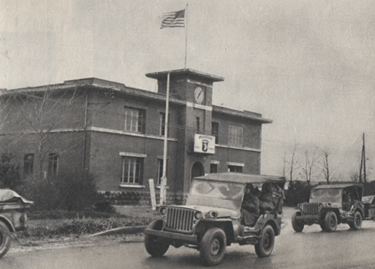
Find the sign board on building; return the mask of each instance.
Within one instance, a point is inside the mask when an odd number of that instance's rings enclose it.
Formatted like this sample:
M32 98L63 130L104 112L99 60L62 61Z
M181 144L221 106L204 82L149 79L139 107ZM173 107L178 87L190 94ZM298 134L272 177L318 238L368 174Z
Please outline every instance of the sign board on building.
M215 154L215 138L214 136L198 134L195 134L194 145L194 152L198 153Z

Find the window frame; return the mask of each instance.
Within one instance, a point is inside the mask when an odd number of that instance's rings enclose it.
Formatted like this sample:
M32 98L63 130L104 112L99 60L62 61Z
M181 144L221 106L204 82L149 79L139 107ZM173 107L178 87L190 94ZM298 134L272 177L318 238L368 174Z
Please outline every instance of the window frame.
M60 155L57 153L49 153L48 158L48 175L51 176L56 176L58 175L59 167Z
M160 124L159 133L160 136L164 136L165 132L165 117L166 113L164 112L159 112L159 120ZM168 131L167 136L168 137L170 137L170 122L169 122L167 130ZM170 113L168 113L168 117L170 117Z
M228 145L231 146L239 147L243 147L243 140L244 134L243 136L244 130L245 129L241 126L229 125L228 128Z
M218 173L218 164L216 163L210 163L210 173Z
M125 156L121 156L121 177L120 184L123 185L132 185L136 186L144 184L143 183L143 176L144 158L140 157Z
M136 108L127 106L125 106L124 109L124 130L128 132L139 133L144 134L145 132L146 113L145 109Z
M199 134L200 134L200 117L196 117L196 133Z
M231 172L236 173L243 173L243 166L237 165L227 165L228 169L228 172L233 173ZM230 171L232 167L233 168L234 168L235 171Z
M215 144L219 144L219 122L212 121L211 124L211 135L215 137ZM215 125L215 129L214 127Z

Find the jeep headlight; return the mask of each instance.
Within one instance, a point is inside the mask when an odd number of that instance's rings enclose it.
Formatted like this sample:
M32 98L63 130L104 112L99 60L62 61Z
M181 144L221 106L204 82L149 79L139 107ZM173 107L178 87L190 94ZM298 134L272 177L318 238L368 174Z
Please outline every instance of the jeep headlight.
M165 207L161 207L160 210L160 214L164 216L164 214L165 216L167 212L167 208Z
M203 216L202 212L198 211L196 213L195 211L194 217L199 220L200 219L204 218L203 217Z
M206 216L209 218L216 218L218 216L218 212L214 210L212 210L208 212Z

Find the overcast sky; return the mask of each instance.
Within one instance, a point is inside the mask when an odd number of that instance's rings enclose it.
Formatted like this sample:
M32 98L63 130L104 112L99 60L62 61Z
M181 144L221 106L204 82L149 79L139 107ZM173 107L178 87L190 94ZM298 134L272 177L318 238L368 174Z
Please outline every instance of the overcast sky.
M325 149L330 151L335 174L348 178L349 174L359 171L362 142L362 134L366 133L366 149L368 173L375 180L375 26L375 6L373 1L324 0L268 0L220 0L190 1L168 0L151 1L139 0L72 0L56 1L40 0L30 1L0 0L0 88L13 88L61 83L65 80L93 77L115 81L129 86L152 91L156 90L156 81L145 77L145 73L183 68L185 53L185 28L160 29L161 15L166 12L184 9L188 3L187 52L187 67L214 75L222 76L226 80L214 84L214 104L241 110L251 110L274 122L263 127L262 160L262 174L281 174L283 167L283 157L288 155L295 145L309 151Z

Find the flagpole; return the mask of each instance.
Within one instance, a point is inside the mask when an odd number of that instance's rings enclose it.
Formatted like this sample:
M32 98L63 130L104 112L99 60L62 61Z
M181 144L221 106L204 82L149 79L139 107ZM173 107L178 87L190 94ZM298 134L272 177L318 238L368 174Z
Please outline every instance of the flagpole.
M185 34L185 70L187 67L187 37L188 21L188 3L186 6L186 13L185 11L186 16L184 17L186 17Z
M167 200L166 194L167 178L166 174L167 162L167 149L168 129L168 121L169 115L168 117L169 111L169 101L170 81L170 72L168 72L167 75L167 79L166 100L166 107L165 116L164 135L164 139L163 160L163 168L161 181L160 194L160 205L165 205Z

